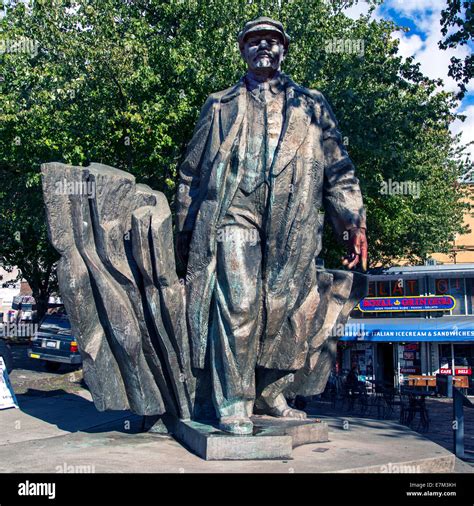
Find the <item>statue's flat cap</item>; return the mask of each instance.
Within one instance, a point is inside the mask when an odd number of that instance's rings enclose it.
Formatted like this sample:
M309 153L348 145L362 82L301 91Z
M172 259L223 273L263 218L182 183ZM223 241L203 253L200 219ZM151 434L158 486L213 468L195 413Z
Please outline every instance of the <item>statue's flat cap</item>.
M288 48L289 42L290 40L288 34L284 30L282 23L265 16L262 16L257 18L246 23L244 27L238 36L239 47L242 48L246 37L252 33L265 31L274 32L278 33L282 39L285 48Z

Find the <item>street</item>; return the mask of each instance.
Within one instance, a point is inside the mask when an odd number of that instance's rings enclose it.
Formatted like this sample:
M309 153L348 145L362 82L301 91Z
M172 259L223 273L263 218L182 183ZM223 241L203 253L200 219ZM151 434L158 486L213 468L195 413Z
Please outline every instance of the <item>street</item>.
M80 366L72 366L68 364L62 364L58 372L47 372L43 361L29 358L27 352L28 344L11 344L11 349L14 361L14 369L9 376L16 395L41 396L47 396L61 391L73 393L83 389L83 385L82 370Z

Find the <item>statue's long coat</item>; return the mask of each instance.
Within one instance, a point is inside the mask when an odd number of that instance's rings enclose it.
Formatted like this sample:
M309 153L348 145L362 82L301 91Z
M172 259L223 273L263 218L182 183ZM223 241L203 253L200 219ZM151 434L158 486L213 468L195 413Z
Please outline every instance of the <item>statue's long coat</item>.
M333 113L320 92L303 88L284 75L286 82L286 109L281 138L272 164L270 198L266 235L266 247L263 262L263 278L267 321L262 338L258 364L265 367L286 370L296 370L303 366L314 333L313 322L319 302L316 274L315 260L321 248L324 211L328 217L341 241L344 230L354 226L365 226L363 203L354 168L343 145ZM235 194L244 170L245 142L239 142L246 126L247 91L243 79L231 88L211 95L204 105L180 171L181 180L177 198L178 231L193 231L186 279L187 315L195 368L204 368L210 309L215 279L217 229Z

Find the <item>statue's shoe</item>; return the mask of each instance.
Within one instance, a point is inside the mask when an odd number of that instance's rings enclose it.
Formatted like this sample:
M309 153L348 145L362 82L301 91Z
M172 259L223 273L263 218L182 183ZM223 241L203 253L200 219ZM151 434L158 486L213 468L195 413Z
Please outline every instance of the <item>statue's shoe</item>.
M294 419L298 419L302 420L307 418L306 412L289 406L283 394L279 394L276 398L266 398L262 396L256 401L254 410L255 414L267 415L280 418Z
M283 409L277 407L273 407L268 409L267 414L271 416L292 419L306 419L307 417L306 412L293 408L288 407Z
M221 430L232 434L241 435L247 435L252 434L253 430L253 423L249 418L245 417L224 417L219 420L218 426Z

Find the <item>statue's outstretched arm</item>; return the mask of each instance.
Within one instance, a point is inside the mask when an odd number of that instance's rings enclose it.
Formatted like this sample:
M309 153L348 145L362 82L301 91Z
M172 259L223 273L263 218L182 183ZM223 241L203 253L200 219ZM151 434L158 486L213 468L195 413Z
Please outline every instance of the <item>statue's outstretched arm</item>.
M355 174L355 169L344 146L335 117L328 103L321 94L321 120L323 131L323 142L325 166L324 187L324 206L339 240L343 240L343 232L354 228L366 228L365 211L358 180Z

